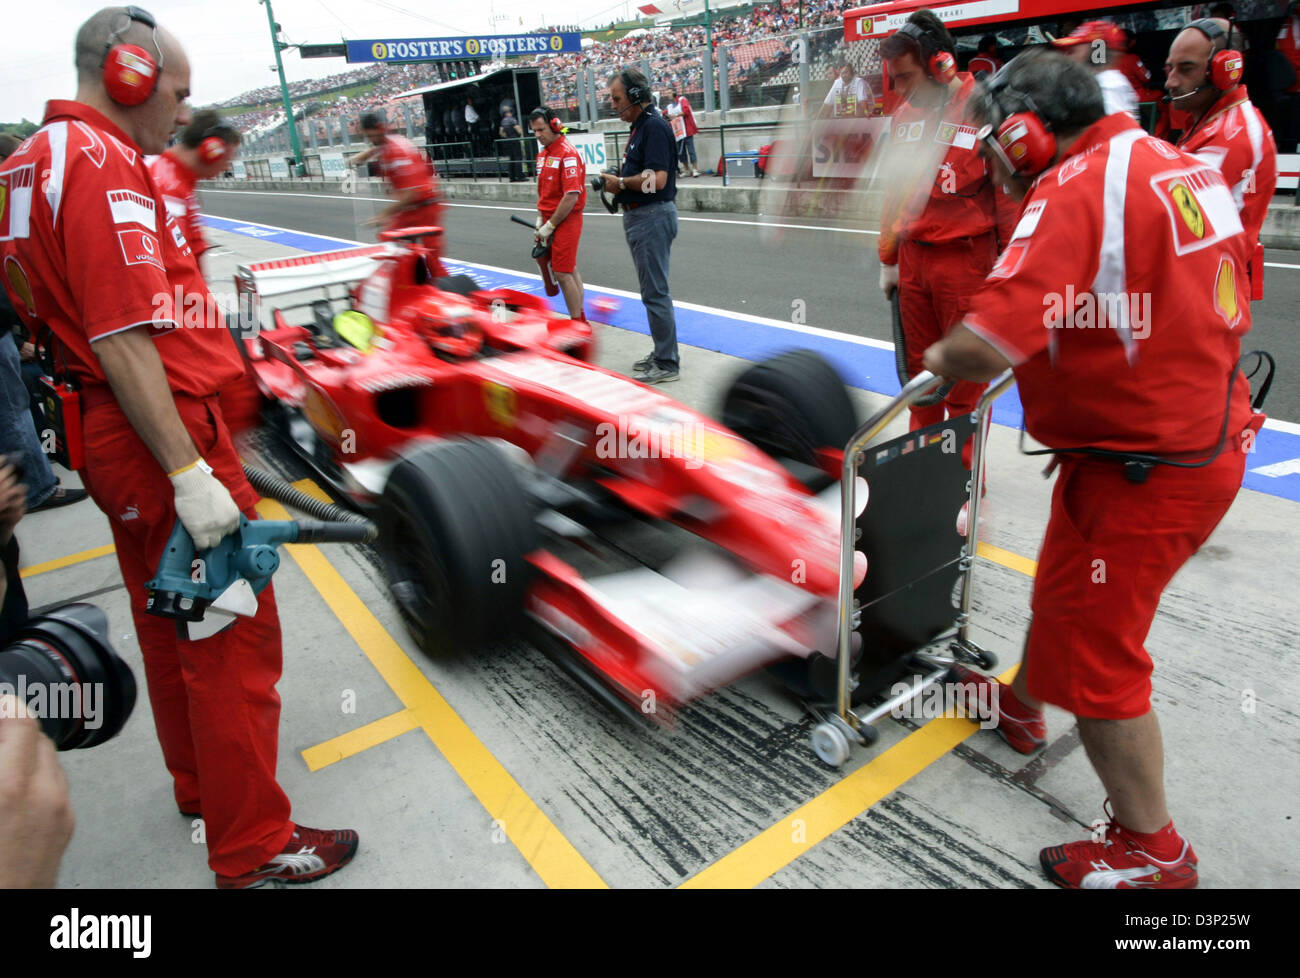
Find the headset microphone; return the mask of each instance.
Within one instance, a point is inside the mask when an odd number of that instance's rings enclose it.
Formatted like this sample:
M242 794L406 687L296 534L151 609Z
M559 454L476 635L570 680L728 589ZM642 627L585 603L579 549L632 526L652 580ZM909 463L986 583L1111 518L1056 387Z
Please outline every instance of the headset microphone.
M1215 87L1208 84L1198 86L1190 92L1177 96L1173 96L1166 94L1162 97L1161 101L1165 103L1173 103L1191 97L1203 91Z

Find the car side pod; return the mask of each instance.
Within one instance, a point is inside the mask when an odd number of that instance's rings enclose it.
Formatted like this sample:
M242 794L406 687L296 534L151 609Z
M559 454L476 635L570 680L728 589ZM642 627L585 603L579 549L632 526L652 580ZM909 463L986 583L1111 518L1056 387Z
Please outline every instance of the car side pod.
M996 658L972 642L968 634L980 499L992 402L1013 385L1010 369L990 383L974 413L920 429L881 444L871 444L894 419L941 384L941 378L927 371L912 379L889 404L861 426L846 445L843 458L835 709L809 707L819 721L810 738L813 751L822 762L837 768L849 759L852 743L868 746L877 739L876 722L899 712L945 678L953 664L970 663L987 670L993 668ZM913 678L906 691L893 695L860 717L850 706L865 691L883 693L908 674ZM855 589L854 566L860 551L870 564L865 581ZM865 479L870 491L869 504L858 514L858 477ZM964 500L968 516L964 539L956 534L956 513ZM971 470L963 465L961 447L970 437L974 439ZM861 632L862 652L855 665L851 655L853 631ZM930 650L947 642L947 655ZM927 508L917 509L916 499L927 499ZM954 601L954 589L960 583L960 598Z

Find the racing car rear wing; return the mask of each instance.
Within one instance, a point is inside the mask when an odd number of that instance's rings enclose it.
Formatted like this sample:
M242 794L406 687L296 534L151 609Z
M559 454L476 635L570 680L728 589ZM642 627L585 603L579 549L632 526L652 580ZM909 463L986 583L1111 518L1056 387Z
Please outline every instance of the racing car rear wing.
M239 292L250 292L262 298L357 282L375 269L374 260L392 251L389 245L379 244L324 253L251 263L239 266L235 275Z

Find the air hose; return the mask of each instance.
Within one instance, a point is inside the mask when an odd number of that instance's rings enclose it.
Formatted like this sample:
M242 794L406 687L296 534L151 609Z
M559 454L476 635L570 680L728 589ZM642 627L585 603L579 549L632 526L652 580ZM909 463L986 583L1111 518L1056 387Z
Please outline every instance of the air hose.
M366 530L365 542L373 542L378 536L378 530L374 523L362 516L337 505L314 498L299 490L290 484L266 471L254 468L246 464L242 468L251 485L262 495L302 511L315 518L327 522L344 522L364 526Z

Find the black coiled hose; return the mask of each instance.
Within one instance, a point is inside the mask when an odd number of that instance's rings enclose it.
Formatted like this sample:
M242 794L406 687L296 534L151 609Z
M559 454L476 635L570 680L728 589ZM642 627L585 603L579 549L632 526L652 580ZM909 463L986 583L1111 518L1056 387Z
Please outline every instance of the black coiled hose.
M300 491L290 484L266 471L254 468L246 464L242 467L251 485L262 495L298 509L317 519L328 522L344 522L366 527L367 533L364 542L373 542L378 537L378 530L374 523L362 516L337 505L314 498Z

